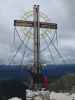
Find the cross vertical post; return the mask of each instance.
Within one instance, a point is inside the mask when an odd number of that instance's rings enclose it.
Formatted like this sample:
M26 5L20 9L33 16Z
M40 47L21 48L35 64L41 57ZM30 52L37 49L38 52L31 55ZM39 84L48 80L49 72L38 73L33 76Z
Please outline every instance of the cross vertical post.
M40 60L40 29L39 16L39 5L34 5L33 10L33 12L34 16L33 14L34 18L33 20L34 24L34 70L37 74L39 70Z

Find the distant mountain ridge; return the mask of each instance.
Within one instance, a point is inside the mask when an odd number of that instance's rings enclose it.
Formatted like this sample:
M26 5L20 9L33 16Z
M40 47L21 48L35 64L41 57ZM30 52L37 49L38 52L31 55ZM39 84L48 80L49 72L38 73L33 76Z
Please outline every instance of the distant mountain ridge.
M31 68L30 70L27 66L17 65L0 65L0 80L5 80L10 79L8 80L13 79L23 79L31 76ZM75 64L63 64L59 65L47 65L43 67L42 66L41 72L43 75L52 76L59 76L57 77L70 73L75 73Z

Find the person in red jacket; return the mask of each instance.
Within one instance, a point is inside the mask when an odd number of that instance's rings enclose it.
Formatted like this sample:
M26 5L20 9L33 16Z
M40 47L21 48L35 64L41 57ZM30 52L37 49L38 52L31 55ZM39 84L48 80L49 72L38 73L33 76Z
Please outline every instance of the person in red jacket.
M48 80L47 76L43 76L43 87L46 89L48 89Z

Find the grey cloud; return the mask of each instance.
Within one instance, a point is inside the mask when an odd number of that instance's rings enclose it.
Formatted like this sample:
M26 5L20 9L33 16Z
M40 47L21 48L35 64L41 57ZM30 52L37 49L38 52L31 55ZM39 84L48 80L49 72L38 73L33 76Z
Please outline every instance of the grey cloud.
M58 25L58 34L59 44L60 48L59 49L64 56L66 55L68 57L73 59L73 63L75 59L73 58L75 57L74 52L75 48L74 44L75 38L75 9L74 11L75 7L75 0L47 0L49 1L40 0L40 6L41 10L45 12L47 14L51 21L56 22ZM12 44L13 36L13 20L16 19L20 19L21 17L27 9L31 9L33 4L31 0L25 1L27 0L6 0L8 1L3 0L1 1L0 2L0 42L1 46L0 47L1 47L0 52L0 62L8 64L6 63L8 63L7 59L9 55L11 55L15 52L14 50L12 54L12 49L10 48L13 48L11 42ZM20 54L16 57L17 61L18 64L20 60L21 59L17 59L20 58L21 56L21 54ZM26 60L27 62L30 62L28 61L27 60L28 60L29 58L25 58L28 59ZM33 58L31 56L30 60L31 59ZM67 59L66 57L65 59Z

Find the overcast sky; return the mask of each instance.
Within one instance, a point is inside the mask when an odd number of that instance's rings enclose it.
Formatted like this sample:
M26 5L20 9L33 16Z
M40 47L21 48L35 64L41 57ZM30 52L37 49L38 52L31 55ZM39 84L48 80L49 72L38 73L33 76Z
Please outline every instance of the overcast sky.
M58 25L58 38L59 43L58 47L61 53L64 57L67 61L67 59L71 59L71 63L75 63L75 0L40 0L40 10L44 12L52 21L57 23ZM13 30L14 26L13 28L13 23L14 19L20 19L23 15L28 9L32 9L33 5L33 1L31 0L0 0L0 64L6 64L10 63L8 61L9 56L13 55L13 52L16 52L14 51L12 51L13 46L12 45ZM17 63L20 59L19 59L21 54L19 52L17 59Z

